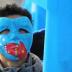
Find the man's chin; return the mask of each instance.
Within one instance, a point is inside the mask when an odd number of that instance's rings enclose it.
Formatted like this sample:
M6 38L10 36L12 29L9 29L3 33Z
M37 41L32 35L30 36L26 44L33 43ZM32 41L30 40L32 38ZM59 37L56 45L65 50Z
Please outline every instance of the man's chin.
M8 60L12 61L11 60L4 56L5 55L0 54L0 60L3 61L10 61Z
M21 60L12 61L6 58L1 54L0 55L0 61L3 66L8 67L15 67L20 66L24 63L26 59L24 58Z

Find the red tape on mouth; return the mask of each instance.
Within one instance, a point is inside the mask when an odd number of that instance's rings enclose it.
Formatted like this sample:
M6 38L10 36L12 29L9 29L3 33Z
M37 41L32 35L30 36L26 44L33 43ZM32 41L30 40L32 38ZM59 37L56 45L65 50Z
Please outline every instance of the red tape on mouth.
M27 56L27 52L25 47L23 43L21 41L18 45L14 43L10 43L6 45L6 49L8 53L14 56L18 56L19 58L20 59L21 59Z

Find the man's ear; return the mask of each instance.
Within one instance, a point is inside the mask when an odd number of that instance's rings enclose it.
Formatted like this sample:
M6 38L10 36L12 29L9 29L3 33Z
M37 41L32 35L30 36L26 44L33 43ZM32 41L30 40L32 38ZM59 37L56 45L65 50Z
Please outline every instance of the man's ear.
M17 6L21 6L22 2L26 1L24 0L0 0L0 7L2 8L7 6L5 5L9 5L16 4Z

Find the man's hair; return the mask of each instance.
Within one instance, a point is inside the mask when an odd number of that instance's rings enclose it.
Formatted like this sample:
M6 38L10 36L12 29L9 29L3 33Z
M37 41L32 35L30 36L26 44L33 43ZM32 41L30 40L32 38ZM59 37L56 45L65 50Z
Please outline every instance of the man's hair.
M27 16L32 23L32 17L30 13L25 9L21 9L23 8L17 6L14 4L12 5L8 5L5 7L4 8L0 8L0 17L6 17L10 15L16 15Z

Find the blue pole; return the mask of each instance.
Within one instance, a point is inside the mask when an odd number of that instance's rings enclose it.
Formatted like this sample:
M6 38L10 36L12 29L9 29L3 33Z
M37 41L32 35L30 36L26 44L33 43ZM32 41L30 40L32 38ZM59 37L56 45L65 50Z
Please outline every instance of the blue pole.
M47 8L47 12L48 10L47 15L46 30L45 42L44 53L43 68L43 72L72 72L72 0L48 0L47 5L48 5Z

